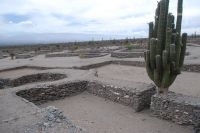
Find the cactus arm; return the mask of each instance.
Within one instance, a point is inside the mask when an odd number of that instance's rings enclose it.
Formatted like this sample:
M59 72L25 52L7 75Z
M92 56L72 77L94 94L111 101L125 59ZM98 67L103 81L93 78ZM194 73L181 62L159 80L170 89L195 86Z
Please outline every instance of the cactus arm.
M161 60L161 56L160 55L156 55L156 69L154 71L154 80L155 84L159 87L161 86L161 79L160 81L161 77L161 65L162 67Z
M175 64L176 62L176 69L179 70L179 64L181 49L181 44L180 37L181 36L177 35L175 46L176 55L175 60L176 58Z
M177 13L177 17L176 30L177 33L181 33L181 29L182 19L182 15L183 7L182 9L183 1L184 0L178 0L178 4Z
M150 22L149 25L149 35L151 39L153 36L153 26L154 26L153 22Z
M153 36L153 22L150 22L149 25L149 37L148 50L150 49L150 43L151 39Z
M184 60L186 49L187 35L187 33L183 33L182 36L182 46L181 50L180 59L179 67L182 67L183 66Z
M178 75L170 75L170 77L168 83L165 85L168 87L174 82L177 76Z
M158 29L158 25L160 12L160 2L158 2L158 3L155 15L155 21L154 34L155 39L156 38L158 33L157 34Z
M168 64L165 66L165 70L163 74L162 83L161 82L162 86L160 87L164 88L168 88L170 86L168 84L170 80L170 65Z
M171 13L169 13L167 18L168 18L167 22L166 35L165 49L166 50L169 52L169 45L171 44L172 32L172 27L173 21L172 23L173 19Z
M151 38L150 43L150 65L152 69L155 69L155 62L156 50L157 40L155 38Z
M174 44L170 44L170 61L175 61L176 52L175 47L175 45Z
M162 56L163 68L165 69L167 67L168 63L168 54L167 50L164 50Z
M162 0L160 3L160 13L159 17L158 32L158 36L157 34L158 41L157 50L157 54L162 55L162 50L164 46L163 45L165 42L166 25L167 23L166 12L169 11L165 9L168 1L166 0Z
M154 80L153 73L153 71L150 66L150 52L148 49L147 52L146 50L144 54L145 58L145 64L147 73L151 80Z
M181 37L180 39L181 30L182 16L182 12L183 8L182 10L183 0L178 0L177 16L176 29L176 33L178 34L176 40L176 54L177 52L176 57L176 66L178 70L179 68L179 62L181 50Z

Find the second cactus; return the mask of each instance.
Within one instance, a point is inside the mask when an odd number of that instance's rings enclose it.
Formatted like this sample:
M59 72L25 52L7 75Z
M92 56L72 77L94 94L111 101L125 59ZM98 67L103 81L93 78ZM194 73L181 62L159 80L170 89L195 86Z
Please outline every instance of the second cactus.
M155 14L155 23L151 22L149 24L149 38L148 49L145 53L146 70L150 79L154 81L158 88L158 93L163 93L168 92L168 90L169 86L173 83L176 78L177 75L180 74L180 71L183 65L186 48L187 34L185 33L181 34L182 14L182 10L183 0L178 0L177 17L176 24L175 26L174 19L175 17L170 13L168 13L169 4L169 0L160 0L162 1L158 2L157 8Z

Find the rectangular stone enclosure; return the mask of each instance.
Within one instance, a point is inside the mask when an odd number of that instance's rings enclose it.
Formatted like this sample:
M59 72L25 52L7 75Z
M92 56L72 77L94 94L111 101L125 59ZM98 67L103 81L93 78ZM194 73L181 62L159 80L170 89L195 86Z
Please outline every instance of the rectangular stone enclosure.
M153 114L154 115L167 120L171 120L176 123L183 125L196 125L200 124L200 98L198 97L185 96L185 95L173 93L174 92L169 92L168 94L162 95L155 94L152 98L151 103L151 107L150 107Z
M137 112L138 112L150 106L151 100L151 96L156 93L155 86L151 84L142 84L135 86L132 88L120 87L109 84L106 84L98 82L94 81L96 82L89 82L87 88L88 92L96 95L110 100L116 102L129 106L130 106Z
M48 86L31 88L26 88L25 90L21 90L16 93L17 95L22 97L26 99L31 102L35 103L36 105L41 104L48 101L57 100L64 98L68 96L75 95L80 93L86 90L90 93L110 100L116 102L129 106L133 107L133 109L137 112L142 110L147 107L149 107L151 102L150 103L151 97L154 93L155 95L155 86L151 84L137 83L133 83L133 87L120 87L102 82L98 81L69 81L69 82L56 85L52 85Z

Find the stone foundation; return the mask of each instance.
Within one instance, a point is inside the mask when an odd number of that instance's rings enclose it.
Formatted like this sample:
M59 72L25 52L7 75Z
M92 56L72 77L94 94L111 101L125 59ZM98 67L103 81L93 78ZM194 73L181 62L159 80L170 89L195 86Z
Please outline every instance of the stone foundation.
M10 80L8 79L0 79L0 89L4 89L7 85L8 87L10 83Z
M37 105L41 104L48 101L56 100L64 98L68 96L71 96L77 94L86 90L87 88L87 81L73 81L75 82L62 83L64 84L57 85L53 85L35 88L28 89L19 91L15 94L26 99L31 102L32 102Z
M100 57L108 55L108 53L82 53L84 54L79 54L79 57L82 58L93 58Z
M76 53L49 53L51 54L46 54L45 56L46 58L55 57L67 57L78 56L78 54Z
M30 54L18 54L17 56L16 54L16 59L25 59L34 57L34 55Z
M200 98L182 95L183 94L176 94L172 92L167 93L169 94L163 95L159 95L157 94L152 97L151 103L151 107L150 107L153 114L154 115L167 120L170 120L176 123L186 125L196 125L200 124Z
M137 112L142 110L145 108L150 106L150 103L151 97L154 93L155 95L155 86L151 85L143 84L142 86L137 86L137 88L123 88L111 85L95 82L89 82L88 85L88 92L96 95L122 104L133 107L133 109ZM141 90L140 88L141 87Z
M143 57L144 56L144 52L112 52L111 55L111 57L122 58L136 58Z
M155 86L151 84L141 84L143 83L137 84L132 88L119 87L112 85L106 84L96 81L89 82L87 81L72 81L67 83L63 83L59 85L53 85L41 87L32 88L24 90L18 91L16 94L26 99L31 102L35 103L37 105L41 104L48 101L57 100L73 95L78 94L86 90L90 93L94 94L96 95L124 105L131 106L137 112L142 110L145 108L149 107L150 105L151 96L156 93Z

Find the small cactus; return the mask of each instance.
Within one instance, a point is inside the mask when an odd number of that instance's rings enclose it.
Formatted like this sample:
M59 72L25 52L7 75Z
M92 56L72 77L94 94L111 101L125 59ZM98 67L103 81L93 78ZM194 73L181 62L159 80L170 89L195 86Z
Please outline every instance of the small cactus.
M155 24L152 22L149 23L149 38L148 49L145 53L145 60L146 68L149 78L154 81L158 88L158 93L163 93L168 92L168 90L169 86L173 83L178 74L180 74L180 71L183 65L186 48L187 34L183 33L181 38L181 32L182 14L182 10L183 0L178 0L177 17L176 26L175 28L174 17L171 13L168 13L169 4L169 0L160 0L162 1L158 2L157 8L155 14Z

